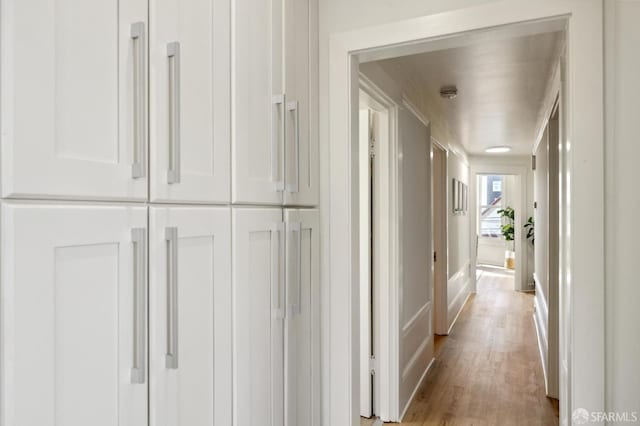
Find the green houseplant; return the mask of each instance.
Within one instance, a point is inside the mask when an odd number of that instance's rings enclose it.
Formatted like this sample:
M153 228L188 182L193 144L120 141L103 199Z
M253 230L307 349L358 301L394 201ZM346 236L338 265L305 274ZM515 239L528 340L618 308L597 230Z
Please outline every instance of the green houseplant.
M503 223L501 227L501 233L507 243L507 247L505 253L505 267L508 269L515 269L515 249L514 245L515 235L515 229L514 225L515 219L515 212L513 208L508 206L503 209L499 209L497 212L502 219Z
M535 243L535 235L534 230L535 226L533 217L529 217L527 221L524 226L524 227L527 231L526 238L531 241L531 244L534 245Z

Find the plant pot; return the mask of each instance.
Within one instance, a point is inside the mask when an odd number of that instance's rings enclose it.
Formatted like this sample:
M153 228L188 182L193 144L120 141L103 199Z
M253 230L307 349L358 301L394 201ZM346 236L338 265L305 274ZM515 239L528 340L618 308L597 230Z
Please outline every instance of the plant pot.
M505 253L505 268L512 270L515 270L515 252L511 250L506 250Z

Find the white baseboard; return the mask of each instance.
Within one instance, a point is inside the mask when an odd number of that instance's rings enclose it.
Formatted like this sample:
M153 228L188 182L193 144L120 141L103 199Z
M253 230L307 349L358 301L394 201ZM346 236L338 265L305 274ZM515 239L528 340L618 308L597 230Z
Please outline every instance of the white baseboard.
M398 420L399 423L401 423L418 390L422 385L426 376L431 369L436 358L432 358L427 367L423 373L417 385L413 391L401 413L400 417Z

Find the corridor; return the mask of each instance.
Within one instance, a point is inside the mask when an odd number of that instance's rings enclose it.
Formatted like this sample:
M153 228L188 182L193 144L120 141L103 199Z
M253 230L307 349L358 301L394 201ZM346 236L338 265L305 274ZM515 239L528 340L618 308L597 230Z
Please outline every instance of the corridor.
M533 318L533 294L513 291L513 276L501 271L486 269L481 272L476 295L471 296L448 337L436 337L436 359L432 368L404 418L402 425L533 425L558 425L557 401L545 398L544 379L540 362Z

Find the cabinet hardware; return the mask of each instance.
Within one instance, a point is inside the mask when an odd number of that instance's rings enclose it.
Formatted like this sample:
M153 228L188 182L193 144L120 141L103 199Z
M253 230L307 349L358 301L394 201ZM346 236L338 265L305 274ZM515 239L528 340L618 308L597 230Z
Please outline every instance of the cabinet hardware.
M294 123L294 147L295 151L294 162L295 177L292 182L287 182L286 188L289 193L296 193L299 191L300 157L299 159L300 151L300 144L299 121L299 105L298 101L289 101L287 104L287 111L292 115Z
M132 176L134 179L146 177L146 70L145 61L146 55L145 22L137 22L131 25L131 38L134 43L134 59L133 70L134 74L133 83L133 103L134 107L133 111L134 119L134 161L132 165Z
M165 227L165 239L167 243L167 332L166 340L167 344L166 352L165 363L167 369L178 369L178 227Z
M170 184L180 183L181 173L180 167L181 163L180 155L181 137L181 122L180 118L181 96L180 92L181 82L180 66L181 68L180 46L180 42L171 42L167 44L167 54L169 70L169 133L169 166L167 174L167 183Z
M147 279L146 275L147 261L146 257L147 233L146 228L132 228L131 235L133 246L134 276L134 302L133 313L134 329L133 366L131 370L131 382L135 384L141 384L145 383L146 377L146 328L147 314L146 310L147 302Z
M285 187L282 168L284 162L281 153L281 140L284 139L286 130L285 123L285 97L284 93L279 95L274 95L272 99L273 106L272 115L272 151L271 155L272 165L272 181L274 182L276 191L284 191Z

